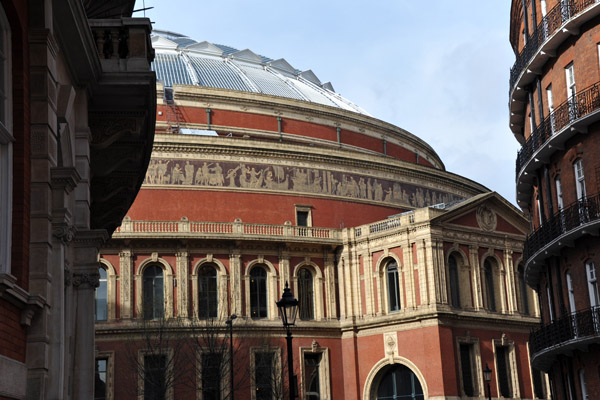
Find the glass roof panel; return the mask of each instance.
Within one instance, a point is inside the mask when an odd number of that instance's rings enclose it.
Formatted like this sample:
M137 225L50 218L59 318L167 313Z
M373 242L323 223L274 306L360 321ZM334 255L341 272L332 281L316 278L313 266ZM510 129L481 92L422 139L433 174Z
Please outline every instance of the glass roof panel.
M261 67L240 63L236 63L236 66L241 69L252 82L262 93L267 94L303 100L305 99L290 87L282 80L272 73L265 70Z
M178 54L174 54L156 53L154 62L152 64L152 69L156 72L157 80L161 81L165 87L172 87L173 84L180 84L193 85L194 83L189 75L185 64Z
M194 56L190 54L189 56L193 68L199 80L199 84L202 86L215 87L219 88L253 92L252 88L244 82L237 72L227 66L224 60L220 59Z

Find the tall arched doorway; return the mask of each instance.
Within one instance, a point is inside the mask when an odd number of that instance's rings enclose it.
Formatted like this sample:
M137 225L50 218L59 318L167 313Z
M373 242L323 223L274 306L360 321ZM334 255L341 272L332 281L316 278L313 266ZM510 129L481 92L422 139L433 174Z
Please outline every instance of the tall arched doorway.
M424 396L422 387L418 378L411 369L404 365L400 364L395 364L383 369L380 373L381 375L376 392L376 400L424 400Z

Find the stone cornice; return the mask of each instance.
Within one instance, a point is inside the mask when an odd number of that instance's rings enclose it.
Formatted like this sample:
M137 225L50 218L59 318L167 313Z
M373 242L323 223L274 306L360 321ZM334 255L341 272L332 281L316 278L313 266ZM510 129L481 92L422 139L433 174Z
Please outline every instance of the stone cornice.
M310 115L311 117L320 116L330 120L332 124L344 122L353 126L358 126L358 129L350 129L344 126L344 129L355 130L364 134L368 131L378 132L379 139L383 133L397 137L401 142L409 142L433 158L434 164L437 164L443 168L443 163L431 146L415 135L407 131L373 117L338 108L315 103L256 93L234 91L225 89L198 87L182 85L174 85L175 93L175 100L178 105L196 107L218 107L219 101L228 105L235 104L238 108L242 105L253 106L265 113L265 109L271 111L275 115L282 115L284 111Z

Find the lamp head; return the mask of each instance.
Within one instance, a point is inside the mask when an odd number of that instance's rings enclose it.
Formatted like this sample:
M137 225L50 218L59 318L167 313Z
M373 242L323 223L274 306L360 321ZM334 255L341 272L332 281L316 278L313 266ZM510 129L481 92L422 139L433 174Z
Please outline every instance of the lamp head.
M282 318L283 325L287 328L294 325L296 319L298 308L298 301L292 294L287 282L286 282L282 297L279 301L276 302L277 306L280 311Z

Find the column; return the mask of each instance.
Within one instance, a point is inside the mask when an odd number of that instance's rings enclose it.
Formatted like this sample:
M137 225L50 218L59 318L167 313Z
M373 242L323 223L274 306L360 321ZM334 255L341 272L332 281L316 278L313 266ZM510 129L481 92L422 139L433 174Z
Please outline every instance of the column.
M120 319L129 319L133 318L133 274L132 251L129 249L123 249L119 254L120 285Z
M178 308L176 315L180 317L188 317L189 302L188 297L188 278L189 274L188 267L188 252L185 250L181 250L176 253L176 259L177 299Z

